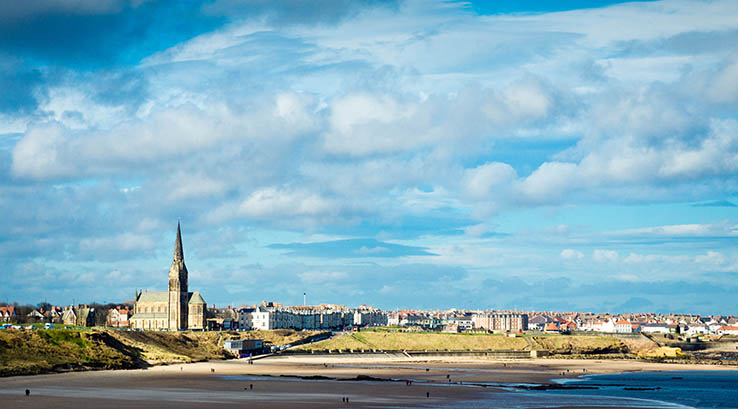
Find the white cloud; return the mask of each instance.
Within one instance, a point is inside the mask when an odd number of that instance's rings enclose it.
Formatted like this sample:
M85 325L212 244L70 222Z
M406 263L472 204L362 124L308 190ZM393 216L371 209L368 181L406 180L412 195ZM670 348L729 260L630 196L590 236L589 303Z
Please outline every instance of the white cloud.
M245 216L265 219L287 217L287 218L305 216L337 216L340 210L340 205L332 200L302 189L285 189L273 187L268 187L253 192L239 206L239 214Z
M574 259L583 259L585 255L581 252L573 249L564 249L560 254L561 258L569 260Z
M643 236L666 237L672 236L681 237L733 237L738 236L738 225L733 225L729 223L714 223L710 224L692 224L670 225L657 226L623 230L612 233L619 236Z
M521 180L519 188L523 198L537 204L557 203L563 200L568 192L573 189L579 187L581 176L576 164L571 163L549 162L545 162L529 176Z
M608 250L596 249L593 251L592 260L599 262L613 262L618 260L619 256L618 252L613 250Z
M357 250L354 251L354 253L364 255L372 255L384 253L388 252L389 250L388 248L379 246L368 248L370 247L363 246Z
M224 181L215 179L211 177L201 174L188 174L183 172L179 172L170 178L172 188L168 194L168 198L173 201L185 199L198 198L214 196L220 196L226 190L228 186Z
M738 58L728 64L719 71L715 77L708 91L709 97L714 101L720 103L725 103L736 102L738 99Z
M505 197L509 188L510 183L514 181L517 177L516 171L508 164L496 162L486 163L475 168L466 170L462 184L463 189L467 196L473 199L489 199L497 201L506 201Z
M705 264L717 266L725 264L727 260L723 254L719 252L715 251L709 251L703 255L698 255L694 257L694 262L700 264Z
M646 254L630 253L623 261L627 263L638 264L676 264L689 262L691 258L688 256L678 256L658 254Z

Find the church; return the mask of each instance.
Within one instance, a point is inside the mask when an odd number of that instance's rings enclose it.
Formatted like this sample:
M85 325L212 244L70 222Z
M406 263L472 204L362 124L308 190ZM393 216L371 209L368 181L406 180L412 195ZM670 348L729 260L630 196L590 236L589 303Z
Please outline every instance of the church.
M185 329L201 330L206 328L206 303L198 292L188 292L188 272L184 262L184 257L182 244L180 224L178 223L173 262L169 272L169 292L136 292L133 316L130 318L132 328L139 328L149 330L166 330L173 331Z

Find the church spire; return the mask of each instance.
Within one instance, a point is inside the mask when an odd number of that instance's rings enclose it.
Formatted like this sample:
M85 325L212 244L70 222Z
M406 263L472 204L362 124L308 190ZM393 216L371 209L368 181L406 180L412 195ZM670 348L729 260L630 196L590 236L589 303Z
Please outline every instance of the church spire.
M174 253L174 261L184 261L183 249L182 245L181 236L181 232L180 223L178 220L177 235Z

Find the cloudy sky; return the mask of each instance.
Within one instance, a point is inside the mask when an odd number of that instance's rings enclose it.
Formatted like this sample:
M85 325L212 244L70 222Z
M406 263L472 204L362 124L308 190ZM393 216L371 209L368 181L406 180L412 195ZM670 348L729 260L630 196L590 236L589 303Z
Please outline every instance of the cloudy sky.
M203 0L28 0L4 4L0 19L0 301L28 303L117 302L132 298L134 289L165 290L177 223L181 219L191 290L200 290L208 303L237 305L268 300L298 305L307 291L309 303L371 304L385 308L481 308L738 313L738 2L730 0L632 2L567 0L559 2L418 0L380 1L328 0Z

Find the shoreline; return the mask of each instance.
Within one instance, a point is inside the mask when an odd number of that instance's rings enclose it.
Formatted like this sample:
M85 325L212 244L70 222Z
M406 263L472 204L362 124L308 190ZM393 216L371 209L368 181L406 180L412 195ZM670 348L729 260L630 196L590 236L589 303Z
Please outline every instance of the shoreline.
M100 407L123 408L135 406L142 409L164 407L196 408L211 404L226 408L243 406L285 408L299 406L308 408L331 407L345 407L343 397L349 397L351 407L381 408L402 407L486 407L483 402L516 402L520 399L547 401L548 397L533 389L510 390L513 384L554 385L557 379L576 379L583 375L622 373L636 371L733 371L737 369L712 365L647 363L631 360L515 359L469 359L388 357L362 356L343 357L307 356L273 356L255 360L250 365L248 358L240 359L154 366L146 369L92 371L10 377L4 378L0 396L0 407L53 407L74 409ZM25 389L31 389L31 397L22 396ZM624 399L622 405L638 408ZM559 407L584 407L562 403Z

